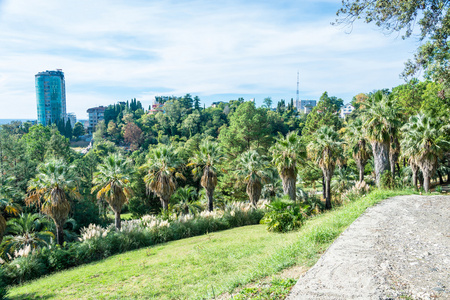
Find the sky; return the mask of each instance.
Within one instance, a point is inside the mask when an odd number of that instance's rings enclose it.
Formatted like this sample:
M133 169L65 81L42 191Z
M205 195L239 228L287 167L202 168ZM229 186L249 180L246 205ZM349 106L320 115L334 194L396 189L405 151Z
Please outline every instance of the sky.
M35 74L42 71L60 69L65 73L67 112L74 112L78 119L87 119L86 110L91 107L110 104L135 98L141 101L146 108L151 104L155 95L169 96L198 95L206 107L215 101L226 101L243 97L246 101L255 98L257 105L261 105L264 98L271 97L275 104L280 99L296 99L297 75L299 71L299 99L319 99L324 92L343 99L346 104L358 93L394 87L405 82L399 76L407 59L411 58L419 45L418 39L402 40L399 34L387 35L373 25L356 22L351 28L331 25L341 4L341 0L282 0L278 1L252 0L188 0L178 1L122 0L68 1L0 0L0 119L36 119Z

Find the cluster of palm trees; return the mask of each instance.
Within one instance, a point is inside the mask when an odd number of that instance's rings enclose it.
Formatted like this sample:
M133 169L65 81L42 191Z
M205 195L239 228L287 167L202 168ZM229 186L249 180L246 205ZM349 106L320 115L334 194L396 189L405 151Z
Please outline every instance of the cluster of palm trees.
M356 163L359 173L359 182L364 181L364 171L370 157L373 156L376 182L379 186L383 172L390 171L394 177L396 164L401 154L410 164L413 175L413 185L417 187L417 173L420 168L424 178L424 188L427 193L430 187L430 179L437 166L438 159L444 152L444 148L448 143L444 131L449 129L449 125L425 115L421 114L411 117L407 123L402 126L403 113L400 107L387 95L377 92L367 102L361 118L356 119L338 132L331 126L323 126L316 131L312 140L308 143L296 132L291 132L284 136L280 135L269 150L271 161L255 150L246 151L237 158L234 172L238 178L247 184L246 191L252 204L256 206L265 183L274 184L270 164L276 168L281 179L283 192L292 200L296 200L296 182L300 167L312 162L321 169L323 174L325 207L331 210L331 179L337 166L345 163L345 149L349 151ZM37 204L43 213L49 216L55 222L57 244L63 244L63 225L67 218L70 207L68 196L79 197L73 166L68 166L62 159L51 159L39 166L37 175L30 183L26 200L28 204ZM200 206L195 200L196 192L195 188L186 187L177 190L177 178L185 179L180 170L182 164L172 146L161 145L149 151L147 161L141 168L147 173L143 179L148 191L158 196L164 210L168 210L170 197L181 199L176 209L183 213L190 213ZM103 160L94 174L92 193L96 193L97 199L106 201L115 213L115 228L121 229L120 215L123 206L130 198L132 194L130 179L133 171L131 160L119 154L111 154ZM202 143L186 165L192 168L193 175L200 179L200 184L204 189L207 199L207 207L210 212L214 209L214 192L218 183L218 169L226 160L218 143L207 140ZM0 190L0 204L3 210L13 213L19 213L18 207L12 206L6 191ZM7 225L0 213L0 240Z

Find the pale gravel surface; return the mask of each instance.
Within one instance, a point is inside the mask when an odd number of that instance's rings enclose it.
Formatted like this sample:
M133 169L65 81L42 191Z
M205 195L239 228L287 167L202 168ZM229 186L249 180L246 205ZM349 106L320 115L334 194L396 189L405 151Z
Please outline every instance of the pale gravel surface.
M386 200L375 206L370 208L349 227L332 245L313 267L300 278L287 299L446 299L450 299L450 196L423 196L413 195L394 197Z

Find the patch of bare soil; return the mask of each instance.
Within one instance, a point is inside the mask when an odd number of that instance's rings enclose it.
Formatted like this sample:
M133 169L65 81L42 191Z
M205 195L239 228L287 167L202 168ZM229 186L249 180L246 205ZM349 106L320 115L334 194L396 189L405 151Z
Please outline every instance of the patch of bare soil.
M313 267L300 278L287 299L446 299L450 299L450 196L416 196L401 196L388 199L369 209L359 218L338 238Z

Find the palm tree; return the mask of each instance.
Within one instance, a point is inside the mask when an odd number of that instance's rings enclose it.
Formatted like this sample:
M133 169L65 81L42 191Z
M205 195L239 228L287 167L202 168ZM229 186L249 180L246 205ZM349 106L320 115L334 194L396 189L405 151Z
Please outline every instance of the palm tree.
M28 246L33 250L49 244L54 235L49 229L51 225L51 221L39 214L35 213L34 214L28 213L23 213L17 218L10 219L7 223L7 234L2 245L2 253L12 253L17 250L22 249Z
M13 198L19 193L13 188L14 177L9 177L5 181L1 180L0 189L0 243L1 243L7 226L5 217L2 215L5 213L14 215L18 215L20 210L20 206L13 202Z
M390 158L389 153L391 141L394 142L396 130L395 129L399 124L395 116L398 116L398 108L393 103L391 99L380 91L378 91L370 98L367 104L367 109L364 115L365 120L363 126L366 134L371 144L374 158L374 165L377 185L380 186L381 175L390 168L390 161L395 162L396 155Z
M267 176L266 167L267 167L263 157L258 154L255 150L250 150L241 154L239 158L236 172L239 177L244 178L244 180L247 184L246 191L253 206L256 208L258 202L261 195L262 188L262 184L264 180Z
M131 162L130 160L125 158L119 154L109 154L98 167L98 171L94 174L93 183L94 185L91 191L91 193L98 191L96 196L98 200L103 198L108 203L115 214L115 226L118 231L121 227L121 221L120 216L123 205L128 201L132 194L132 191L130 185L130 178L132 171L130 166Z
M296 186L295 186L299 164L304 160L306 153L305 148L301 142L300 136L295 132L289 132L286 137L280 136L270 150L272 153L272 162L276 167L282 180L283 190L285 195L289 195L290 199L295 201L296 197Z
M217 184L217 166L223 159L223 155L220 147L216 142L205 141L199 146L199 150L195 152L193 157L190 160L189 166L194 166L193 172L194 176L198 176L202 173L200 184L205 190L208 200L208 210L211 211L213 210L213 196L215 188Z
M182 213L183 214L189 214L195 215L202 210L202 206L200 202L195 200L197 193L194 187L188 186L177 189L173 195L172 199L178 202L173 206L174 210Z
M37 167L37 176L30 181L28 188L28 195L26 199L26 204L37 204L42 212L50 217L54 221L56 228L56 233L57 243L62 245L64 241L64 237L63 226L67 218L70 208L70 204L68 200L69 195L79 199L80 196L77 189L74 173L72 171L74 167L68 165L61 159L56 159L52 158Z
M359 171L359 180L360 182L364 181L364 174L365 166L370 156L370 145L366 139L365 134L363 128L363 124L362 119L358 118L348 125L346 133L347 140L348 144L351 148L353 157L356 163L357 167Z
M316 133L316 139L311 142L308 146L308 156L312 158L322 170L325 181L326 209L331 209L331 191L330 184L336 164L336 162L342 154L343 150L342 147L343 141L339 137L338 133L330 126L322 126Z
M160 199L163 209L167 211L170 198L176 189L176 182L175 177L184 178L182 174L174 171L180 164L180 163L173 147L163 145L150 151L149 154L147 163L142 168L148 170L148 174L144 176L144 181L147 187L147 190L155 193Z
M404 137L402 141L402 145L404 149L405 154L410 157L411 169L414 164L419 166L422 172L424 179L424 186L425 192L428 192L430 187L430 179L433 175L437 167L438 158L442 156L444 152L444 144L449 144L443 131L449 127L449 125L444 126L437 120L420 113L418 115L410 117L409 122L402 127Z

